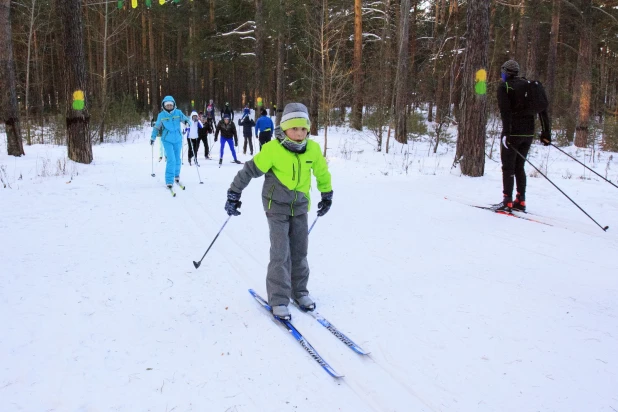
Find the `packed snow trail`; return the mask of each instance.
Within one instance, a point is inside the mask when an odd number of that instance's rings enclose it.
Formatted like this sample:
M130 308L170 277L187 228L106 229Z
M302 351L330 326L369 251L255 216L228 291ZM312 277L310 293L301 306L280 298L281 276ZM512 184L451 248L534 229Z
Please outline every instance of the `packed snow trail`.
M618 361L618 286L616 281L618 236L597 230L538 179L529 179L529 210L551 215L554 227L494 215L444 199L445 195L480 203L492 202L500 191L500 166L488 165L486 177L473 179L451 176L447 170L436 175L383 173L384 156L367 150L355 160L330 159L335 195L332 210L316 224L310 237L310 289L321 313L372 354L365 358L353 353L312 318L292 309L295 325L344 378L336 383L246 293L250 287L265 295L265 276L269 255L268 229L260 198L262 179L255 179L243 193L242 216L232 218L197 271L192 265L203 253L227 217L223 209L226 191L239 166L212 162L201 163L201 180L185 163L180 177L187 188L174 198L161 189L165 162L155 163L155 178L151 177L151 153L145 136L133 142L95 146L92 166L68 164L66 176L54 176L56 161L65 157L65 147L30 146L26 157L17 159L0 153L0 166L6 166L12 189L0 189L0 258L3 281L0 287L0 320L5 332L0 337L0 397L3 411L36 410L134 410L339 411L447 411L604 410L618 409L616 365ZM596 181L562 179L561 184L606 224L616 226L618 200ZM331 153L347 135L333 133Z

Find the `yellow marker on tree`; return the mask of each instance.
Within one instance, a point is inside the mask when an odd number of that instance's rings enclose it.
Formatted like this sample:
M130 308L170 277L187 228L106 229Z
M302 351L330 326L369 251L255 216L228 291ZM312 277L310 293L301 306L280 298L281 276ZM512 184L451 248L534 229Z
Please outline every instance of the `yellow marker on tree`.
M487 74L486 70L482 69L481 69L476 72L475 79L475 92L480 95L485 95L487 91L487 86L486 82L487 78Z
M138 1L136 0L132 0L132 8L135 8L133 9L137 8L138 4Z
M166 0L159 0L159 4L162 5L164 5Z
M72 108L79 111L83 110L85 107L85 103L84 92L80 90L76 90L75 92L74 90L73 97Z

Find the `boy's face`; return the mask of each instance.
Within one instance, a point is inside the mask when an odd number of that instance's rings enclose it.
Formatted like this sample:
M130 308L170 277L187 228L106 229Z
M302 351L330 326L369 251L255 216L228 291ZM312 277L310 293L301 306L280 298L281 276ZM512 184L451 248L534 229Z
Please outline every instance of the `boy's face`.
M194 122L198 120L198 116L197 115L193 115L192 118L192 119Z
M300 127L295 127L285 130L285 132L286 136L292 140L297 142L301 142L302 141L306 138L308 134L308 130L306 128Z

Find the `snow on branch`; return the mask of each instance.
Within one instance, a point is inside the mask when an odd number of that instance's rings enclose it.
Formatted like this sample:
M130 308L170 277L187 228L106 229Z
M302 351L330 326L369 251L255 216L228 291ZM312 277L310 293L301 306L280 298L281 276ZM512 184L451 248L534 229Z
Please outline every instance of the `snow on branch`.
M363 14L366 14L372 12L380 13L384 15L386 13L382 10L381 10L373 8L369 8L363 7L362 10L364 12L368 12Z
M218 36L222 37L232 35L247 35L255 32L255 27L254 29L255 21L247 21L231 31L226 33L222 33L218 35ZM249 24L254 26L251 29L242 31L238 31L244 26Z

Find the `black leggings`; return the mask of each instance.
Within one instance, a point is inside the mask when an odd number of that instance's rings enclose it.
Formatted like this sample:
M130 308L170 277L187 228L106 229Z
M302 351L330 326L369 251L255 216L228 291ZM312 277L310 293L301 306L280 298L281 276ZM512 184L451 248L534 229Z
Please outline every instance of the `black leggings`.
M270 141L272 136L272 131L268 131L264 132L260 132L259 136L260 150L264 144Z
M510 137L511 142L507 150L501 142L501 155L503 178L503 194L512 198L514 183L516 179L517 191L522 197L525 196L527 177L524 169L525 163L524 157L526 158L532 143L533 137ZM516 153L519 152L524 158L523 158Z
M196 139L196 145L195 149L196 149L196 154L198 154L197 152L199 152L200 141L202 141L204 145L204 154L207 159L209 156L209 147L207 135L205 136L198 137L198 139Z

